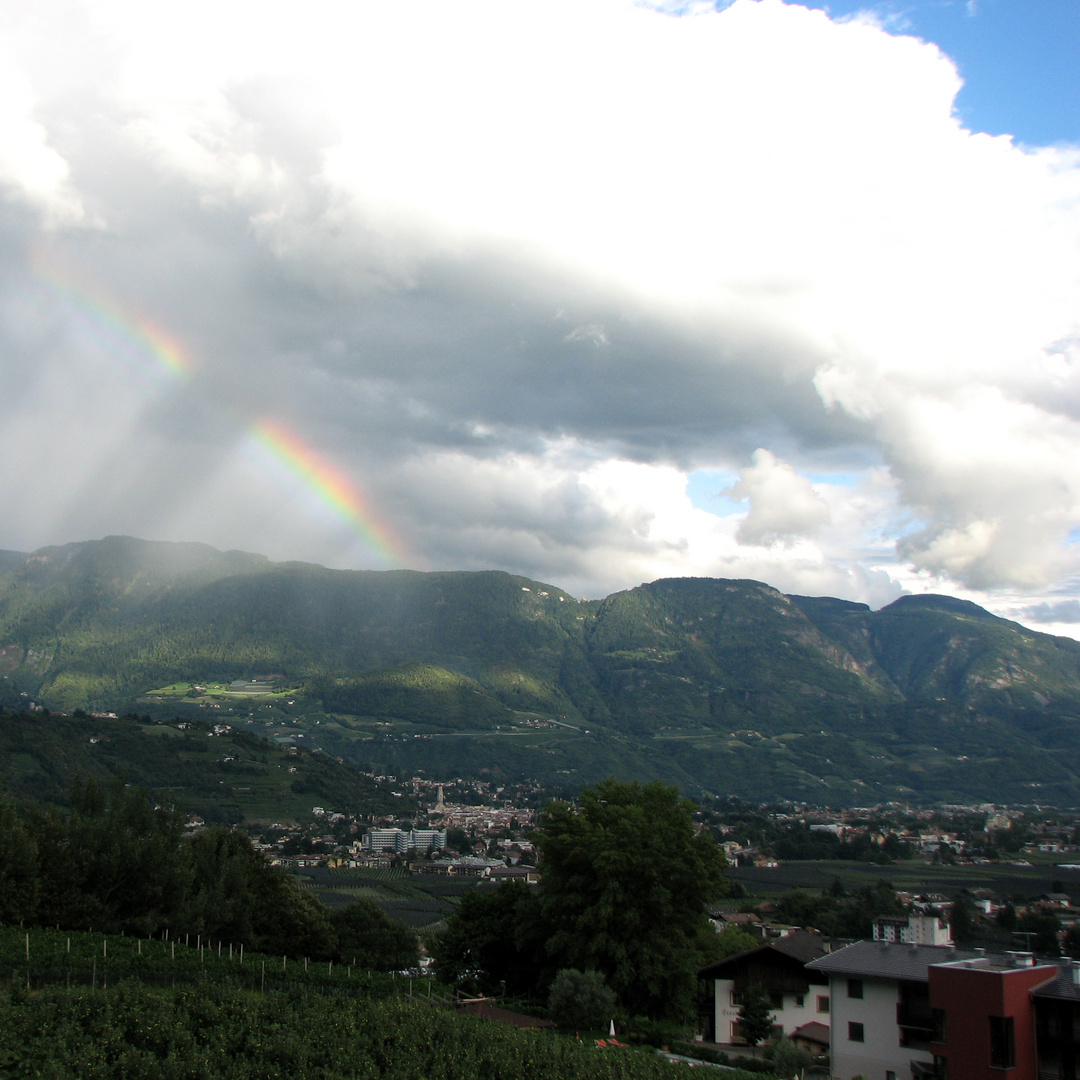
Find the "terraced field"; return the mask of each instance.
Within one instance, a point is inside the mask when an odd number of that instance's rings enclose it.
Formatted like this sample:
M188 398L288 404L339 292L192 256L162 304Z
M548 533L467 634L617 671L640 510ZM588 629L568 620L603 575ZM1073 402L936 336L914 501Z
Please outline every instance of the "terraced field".
M390 916L414 928L429 928L452 913L455 899L476 886L472 879L452 879L440 876L410 875L401 869L307 868L298 875L301 887L314 892L327 907L342 907L356 899L371 900Z

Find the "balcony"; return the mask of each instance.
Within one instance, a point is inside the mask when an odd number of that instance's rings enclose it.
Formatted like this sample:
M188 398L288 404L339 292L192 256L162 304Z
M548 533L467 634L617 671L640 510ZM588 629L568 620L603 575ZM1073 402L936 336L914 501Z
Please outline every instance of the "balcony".
M928 1006L922 1002L910 1003L901 1002L897 1007L896 1014L897 1024L900 1030L899 1045L905 1048L923 1050L930 1050L935 1028L933 1015Z

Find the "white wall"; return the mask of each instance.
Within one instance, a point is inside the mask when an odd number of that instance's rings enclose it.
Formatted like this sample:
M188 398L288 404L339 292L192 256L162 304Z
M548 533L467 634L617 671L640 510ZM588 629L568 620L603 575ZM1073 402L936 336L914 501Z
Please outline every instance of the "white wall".
M830 1021L829 1013L818 1013L816 1006L818 996L827 996L831 993L827 986L811 985L803 998L803 1006L796 1005L796 994L783 994L783 1009L774 1010L774 1023L782 1025L784 1033L789 1035L794 1029L814 1020L828 1025ZM717 1043L729 1043L733 1041L731 1028L738 1018L739 1006L732 1004L733 980L727 979L714 980L715 1023L716 1039Z
M930 1064L933 1059L930 1053L900 1046L900 1030L897 1024L897 1007L899 1000L899 986L895 980L862 978L864 996L861 1000L848 997L848 977L833 975L831 982L831 1067L834 1080L848 1080L860 1074L871 1080L887 1080L886 1073L892 1071L898 1080L911 1080L910 1062L918 1061ZM849 1041L849 1022L863 1023L865 1041L861 1043Z

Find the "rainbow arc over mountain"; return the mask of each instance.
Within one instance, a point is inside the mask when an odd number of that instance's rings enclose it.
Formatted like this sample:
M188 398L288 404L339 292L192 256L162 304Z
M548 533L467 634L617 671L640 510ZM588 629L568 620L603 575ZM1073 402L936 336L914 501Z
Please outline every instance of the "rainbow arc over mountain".
M390 524L381 518L356 483L279 418L266 416L252 418L234 409L230 412L238 428L262 451L258 459L282 478L298 479L305 489L387 566L407 565L411 558ZM43 255L35 259L36 277L62 299L93 334L109 339L105 343L109 355L130 368L135 367L143 378L159 385L194 381L199 367L176 339L150 319L129 314L103 292L78 283L57 264Z

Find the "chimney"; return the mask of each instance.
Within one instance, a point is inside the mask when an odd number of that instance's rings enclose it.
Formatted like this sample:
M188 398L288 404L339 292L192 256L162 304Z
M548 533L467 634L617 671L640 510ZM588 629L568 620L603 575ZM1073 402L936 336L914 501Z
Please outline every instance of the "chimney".
M1034 967L1034 957L1031 952L1015 951L1011 951L1006 954L1010 959L1011 965L1015 968Z
M1080 961L1072 960L1070 962L1071 974L1071 981L1074 986L1080 986Z

